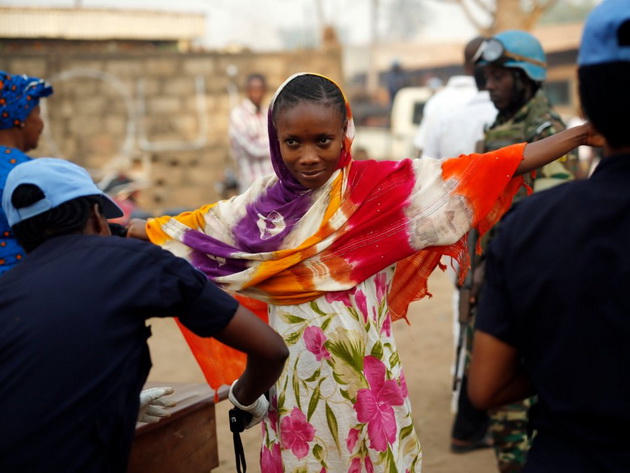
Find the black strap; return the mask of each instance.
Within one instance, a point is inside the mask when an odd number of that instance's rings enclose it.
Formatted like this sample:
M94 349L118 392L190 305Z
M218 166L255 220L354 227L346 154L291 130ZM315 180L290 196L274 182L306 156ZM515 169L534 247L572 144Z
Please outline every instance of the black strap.
M233 432L233 438L235 457L236 467L237 473L245 473L247 468L245 455L242 443L239 432ZM241 469L241 464L242 466L242 472Z
M242 432L251 419L251 414L248 413L237 408L229 409L229 421L230 429L233 434L233 438L235 457L236 467L237 473L246 473L246 467L247 469L245 454L240 436L240 432Z

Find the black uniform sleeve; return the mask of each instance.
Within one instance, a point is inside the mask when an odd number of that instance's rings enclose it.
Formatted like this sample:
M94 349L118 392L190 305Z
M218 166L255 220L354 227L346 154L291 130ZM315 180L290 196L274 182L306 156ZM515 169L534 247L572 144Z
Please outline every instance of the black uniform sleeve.
M219 288L203 274L192 266L184 259L177 257L166 251L156 248L160 254L156 254L161 270L159 281L160 300L169 315L178 317L182 324L196 334L203 337L209 337L221 330L230 322L239 305L238 301Z
M507 221L501 224L501 229L498 234L490 243L487 250L485 283L481 293L475 324L475 328L491 335L508 344L517 346L517 332L513 305L507 285L508 278L503 262L504 253L509 250L509 236L505 234Z

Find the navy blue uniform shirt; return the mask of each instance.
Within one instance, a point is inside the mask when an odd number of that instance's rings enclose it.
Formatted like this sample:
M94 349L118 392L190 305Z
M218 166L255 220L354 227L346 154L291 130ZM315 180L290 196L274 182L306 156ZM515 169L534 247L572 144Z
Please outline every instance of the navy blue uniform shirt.
M119 473L126 471L139 405L139 395L151 367L150 355L146 341L151 332L144 322L149 318L178 316L183 324L200 336L211 336L228 325L238 306L238 302L218 288L185 261L151 244L135 240L115 237L71 235L54 238L46 242L0 278L0 472Z
M565 184L531 196L518 204L503 221L498 235L490 245L487 257L487 282L480 304L476 327L517 348L539 397L539 402L530 414L530 424L539 431L528 457L526 472L563 471L573 472L630 472L630 154L604 158L590 179Z

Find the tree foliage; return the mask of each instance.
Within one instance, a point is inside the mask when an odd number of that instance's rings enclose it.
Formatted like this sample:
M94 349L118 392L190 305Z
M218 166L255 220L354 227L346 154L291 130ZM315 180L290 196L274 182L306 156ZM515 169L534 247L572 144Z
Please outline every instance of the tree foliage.
M482 35L491 35L509 29L517 29L531 31L543 15L550 9L557 4L558 0L447 0L453 3L459 4L467 17Z

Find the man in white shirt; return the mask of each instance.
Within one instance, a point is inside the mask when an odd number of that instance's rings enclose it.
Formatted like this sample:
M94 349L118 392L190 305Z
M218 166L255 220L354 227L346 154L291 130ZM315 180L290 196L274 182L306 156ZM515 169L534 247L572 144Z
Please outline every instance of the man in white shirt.
M476 149L477 143L483 140L485 127L494 121L497 111L487 92L483 90L485 86L483 74L475 71L475 62L479 56L484 37L477 37L468 42L464 49L464 65L465 75L452 76L445 87L434 95L426 104L423 118L414 142L419 154L438 159L473 153ZM453 369L457 378L454 389L452 410L456 413L451 434L451 451L455 453L465 453L476 449L490 447L487 434L489 419L486 413L475 408L468 399L466 391L466 381L462 375L464 370L464 348L458 346ZM456 346L463 342L461 330L459 308L459 291L453 291L453 333ZM457 284L457 270L455 263L447 264L453 282Z
M464 105L439 123L438 133L436 137L436 143L440 154L439 158L452 157L479 151L477 147L483 142L485 128L493 123L497 114L497 110L490 99L489 93L485 90L478 90L476 94Z
M247 189L256 178L273 173L273 167L270 159L267 124L267 107L263 106L262 102L267 90L265 77L260 74L252 74L247 77L246 84L246 99L231 111L228 131L232 156L237 163L239 190L241 192Z
M444 140L453 138L445 135L442 126L449 117L471 100L478 92L474 76L474 63L476 59L475 55L483 41L483 37L476 37L467 44L464 50L464 65L465 75L459 75L451 77L444 88L439 91L428 100L425 106L423 118L413 142L419 153L436 158L452 157L442 149ZM453 136L459 140L459 133Z

